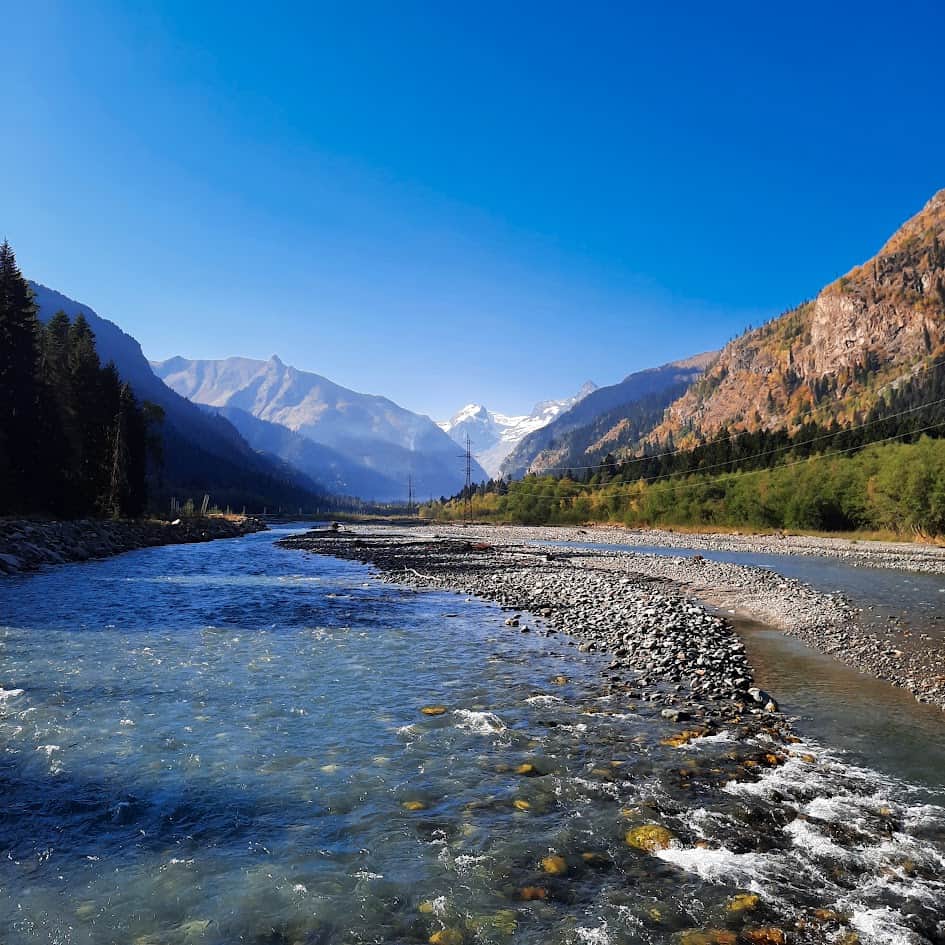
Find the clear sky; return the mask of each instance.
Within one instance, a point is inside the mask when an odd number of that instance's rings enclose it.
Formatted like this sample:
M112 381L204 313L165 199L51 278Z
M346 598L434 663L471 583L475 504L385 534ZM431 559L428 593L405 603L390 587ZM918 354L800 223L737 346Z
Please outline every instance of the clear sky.
M25 274L87 303L137 337L150 357L271 356L440 418L472 399L502 411L527 410L536 399L571 394L588 377L603 385L643 367L718 346L746 327L791 306L872 253L945 182L945 3L920 3L422 3L46 3L9 3L0 15L3 141L0 151L0 235L11 239Z

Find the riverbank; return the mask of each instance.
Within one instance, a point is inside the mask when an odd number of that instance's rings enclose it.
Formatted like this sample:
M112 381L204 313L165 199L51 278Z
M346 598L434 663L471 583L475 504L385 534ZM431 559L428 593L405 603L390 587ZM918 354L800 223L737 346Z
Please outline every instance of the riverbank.
M51 521L20 519L0 519L0 575L32 571L50 565L108 557L141 548L172 544L201 542L235 537L267 529L265 523L259 518L210 516L181 519L174 523L157 520L109 520L89 519L70 521Z
M448 587L547 616L553 626L575 636L582 646L614 654L613 671L631 670L642 674L643 685L657 680L670 691L656 695L674 704L686 694L721 699L742 699L751 673L743 657L729 665L725 649L739 642L729 623L700 606L771 625L853 668L908 690L917 700L945 707L945 644L896 626L880 631L863 626L852 603L840 593L824 593L765 568L707 560L698 556L662 556L601 548L537 548L535 542L571 541L615 543L614 531L493 526L442 526L399 533L380 528L289 539L282 544L372 563L393 580L424 586ZM835 548L870 564L873 549ZM904 552L887 546L881 554L905 567ZM703 617L720 622L709 634L704 633ZM474 554L460 549L482 547Z
M743 645L727 621L686 598L667 583L642 575L579 567L569 558L526 546L493 544L463 538L441 537L375 528L341 532L315 531L281 540L280 546L372 564L386 581L427 589L453 590L498 603L512 613L505 623L511 633L567 634L566 642L585 652L603 652L611 661L602 673L612 693L662 706L663 716L672 721L713 725L740 722L786 734L785 724L772 697L754 687Z
M698 550L829 557L839 559L850 565L899 569L928 573L945 574L945 547L926 543L771 533L767 534L688 532L678 532L671 529L635 529L612 525L564 526L526 526L478 524L469 526L431 523L429 529L439 534L473 532L484 535L496 534L504 541L574 541L586 543L670 547Z
M813 739L803 723L721 699L681 694L649 674L607 669L615 657L586 652L544 618L446 590L414 591L368 565L276 547L275 540L300 533L288 526L235 541L171 546L7 581L4 586L0 715L6 807L21 814L0 823L0 886L13 892L13 907L0 914L0 941L57 941L72 927L76 944L102 940L177 945L356 940L401 945L437 943L543 945L760 941L829 945L858 936L863 945L940 941L944 821L940 728L884 730L849 759L842 727ZM529 546L521 563L514 548L492 552L527 584L557 564ZM612 576L572 571L591 599L572 606L561 591L561 610L593 616ZM638 582L658 615L671 608L680 622L712 616L682 600L664 606L664 582ZM797 712L787 677L766 672L764 688L784 686L786 715ZM471 547L456 560L469 569L490 552ZM722 647L733 638L708 625L704 638ZM665 689L680 700L672 704L643 697ZM902 741L903 753L886 763L889 740ZM410 543L414 532L386 530ZM559 600L534 588L534 599Z

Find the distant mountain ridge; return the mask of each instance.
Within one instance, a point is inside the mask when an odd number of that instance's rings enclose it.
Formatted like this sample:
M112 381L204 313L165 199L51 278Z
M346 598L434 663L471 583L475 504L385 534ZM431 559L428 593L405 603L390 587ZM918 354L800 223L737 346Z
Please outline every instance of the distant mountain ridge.
M328 460L334 464L329 480L348 494L367 487L378 491L361 496L385 501L406 499L410 479L416 496L424 498L453 493L463 486L464 470L453 441L429 418L411 412L384 397L355 392L313 372L300 371L274 356L267 361L236 357L217 360L190 360L179 356L151 364L154 370L171 388L190 400L222 412L257 449L272 449L284 460L299 464L309 475L322 470L321 461ZM277 426L330 451L314 452L296 439L248 421L247 417ZM472 473L477 480L488 478L477 462Z
M691 446L719 433L779 429L795 430L806 420L847 425L862 419L890 385L896 384L929 361L945 356L945 190L940 191L890 238L877 255L821 290L814 299L729 342L703 378L669 407L665 420L652 432L651 441Z
M474 454L490 477L500 476L503 462L512 450L529 434L545 426L598 388L592 381L587 381L576 394L568 398L538 402L528 415L511 416L491 411L478 403L467 404L448 421L441 421L437 424L460 446L465 446L465 438L468 434Z
M701 376L706 367L717 355L716 351L701 354L630 374L617 384L595 389L549 423L526 436L504 460L501 469L502 474L517 478L528 473L579 468L596 462L605 454L629 446L661 421L664 409Z
M317 482L275 457L268 457L253 449L227 420L218 416L211 416L169 388L154 374L137 341L114 323L102 317L90 307L44 285L30 281L40 320L47 322L60 310L73 319L82 313L96 337L96 348L102 363L113 362L122 378L130 384L137 398L155 403L164 410L165 417L162 430L164 462L160 486L162 491L182 499L209 493L214 501L222 504L247 505L256 510L283 502L289 506L310 505L325 491Z

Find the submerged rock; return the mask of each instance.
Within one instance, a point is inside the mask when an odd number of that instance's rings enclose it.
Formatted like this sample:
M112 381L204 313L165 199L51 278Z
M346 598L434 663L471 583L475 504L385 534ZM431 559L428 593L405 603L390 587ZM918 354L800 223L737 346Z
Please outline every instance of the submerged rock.
M541 867L544 872L550 875L562 875L568 871L567 861L561 856L556 854L544 857L541 861Z
M464 939L464 935L459 929L451 928L445 928L431 934L428 940L431 945L462 945Z
M737 945L738 937L736 933L728 930L711 929L703 930L690 930L679 933L678 940L679 945Z
M544 900L548 898L548 892L544 887L538 886L527 886L520 889L519 894L520 898L525 901Z
M786 933L781 929L774 927L765 927L746 930L742 933L743 938L754 945L784 945L787 941Z
M760 898L757 894L749 893L745 893L734 896L726 905L726 911L736 913L755 910L760 903Z
M515 773L522 776L531 777L541 776L542 772L534 765L530 763L524 763L515 768Z
M625 836L625 841L629 846L647 853L653 853L668 848L675 839L674 835L664 826L657 824L646 824L631 829Z

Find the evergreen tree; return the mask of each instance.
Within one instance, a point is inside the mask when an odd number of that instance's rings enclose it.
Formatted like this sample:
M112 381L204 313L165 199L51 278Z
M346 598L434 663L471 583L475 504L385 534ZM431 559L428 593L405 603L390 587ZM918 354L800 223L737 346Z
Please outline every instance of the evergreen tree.
M31 292L17 265L14 252L6 240L0 247L0 489L4 493L0 503L13 511L29 508L35 500L35 484L31 475L36 460L34 431L38 407L38 322Z

